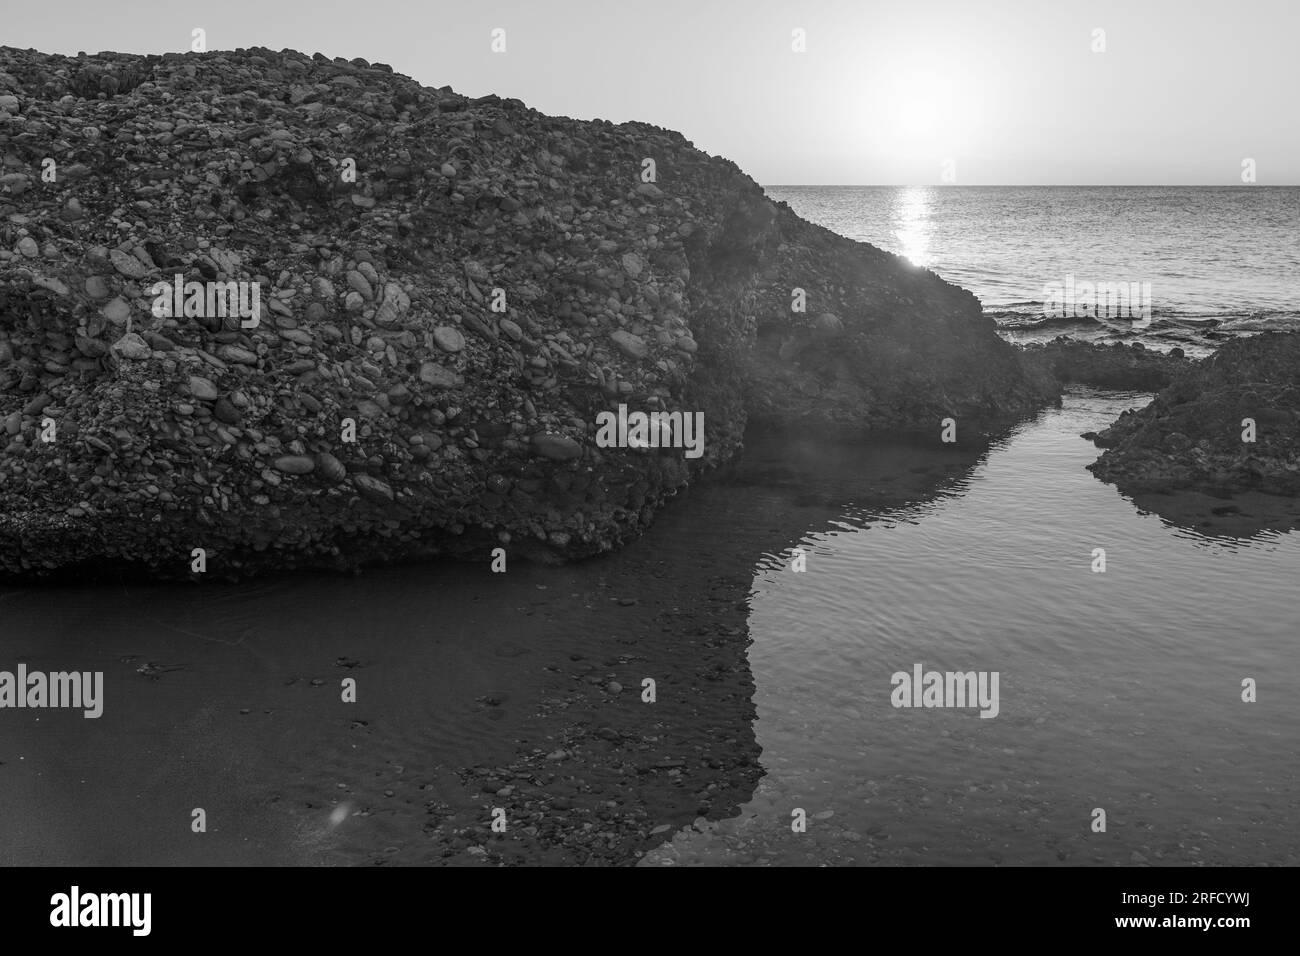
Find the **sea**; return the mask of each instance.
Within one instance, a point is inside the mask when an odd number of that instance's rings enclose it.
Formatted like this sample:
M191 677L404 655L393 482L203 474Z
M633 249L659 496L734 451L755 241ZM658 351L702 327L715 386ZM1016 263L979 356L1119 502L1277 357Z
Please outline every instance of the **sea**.
M772 199L786 203L798 214L847 237L877 245L974 292L1009 340L1038 342L1060 334L1100 343L1138 341L1162 351L1177 347L1201 357L1230 336L1300 328L1300 187L1239 186L1217 187L1086 186L977 187L949 185L904 187L862 186L770 186L765 189ZM1053 300L1053 286L1063 291L1068 284L1138 284L1141 309L1107 309L1101 297L1090 311L1082 295Z

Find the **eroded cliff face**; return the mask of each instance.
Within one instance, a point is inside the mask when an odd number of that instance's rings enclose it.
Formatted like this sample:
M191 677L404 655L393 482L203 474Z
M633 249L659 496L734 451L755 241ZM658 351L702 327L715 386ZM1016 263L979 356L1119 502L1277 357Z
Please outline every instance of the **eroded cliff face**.
M973 429L1025 413L1054 395L1054 384L1022 366L970 294L871 246L842 239L773 203L733 163L698 152L679 134L646 125L547 117L515 101L427 89L383 66L259 49L205 54L60 56L3 48L0 64L0 572L35 576L88 563L182 578L203 548L208 572L226 575L445 554L486 558L493 546L536 557L580 557L611 549L640 532L667 498L740 450L745 426L815 428L839 435L918 429L937 435L943 416ZM597 415L622 405L630 411L704 413L703 456L689 459L681 449L599 447ZM259 314L219 316L188 293L233 281ZM807 309L791 311L799 289Z

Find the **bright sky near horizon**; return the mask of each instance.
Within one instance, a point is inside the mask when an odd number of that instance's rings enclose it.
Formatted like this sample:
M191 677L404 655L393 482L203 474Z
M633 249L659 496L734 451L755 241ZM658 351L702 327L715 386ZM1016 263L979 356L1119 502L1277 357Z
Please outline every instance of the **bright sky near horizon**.
M186 51L195 26L205 29L208 50L260 46L384 62L429 86L445 86L475 97L492 91L548 113L616 121L639 120L679 130L702 149L725 156L764 184L1240 184L1244 160L1253 160L1259 185L1300 185L1300 55L1299 0L985 0L643 0L497 0L324 2L133 0L118 6L72 0L54 6L5 0L0 44L57 53ZM492 52L492 30L505 29L505 52ZM805 52L796 52L796 30L804 31Z

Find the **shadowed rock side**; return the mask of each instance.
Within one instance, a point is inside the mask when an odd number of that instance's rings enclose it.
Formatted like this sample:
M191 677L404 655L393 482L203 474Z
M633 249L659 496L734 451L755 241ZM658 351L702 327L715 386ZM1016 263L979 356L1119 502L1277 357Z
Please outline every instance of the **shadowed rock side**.
M1022 414L1055 395L1055 386L998 339L973 296L891 255L802 221L735 167L654 126L547 117L515 101L428 89L384 66L261 49L203 54L56 56L4 48L0 53L0 348L0 569L14 576L128 567L157 578L190 574L192 549L205 548L208 573L234 577L268 568L343 567L398 557L475 554L505 543L514 555L570 559L609 550L639 533L674 491L737 454L748 421L843 432L935 428L949 415L965 427ZM596 413L618 407L705 413L704 454L596 447ZM153 315L157 282L256 282L261 306L258 326L207 314ZM791 312L792 289L807 293L807 313ZM657 182L643 182L644 159L653 160Z
M1104 345L1074 340L1061 335L1049 343L1023 345L1022 356L1026 363L1032 365L1061 382L1088 385L1099 388L1144 391L1156 391L1169 385L1178 374L1193 365L1195 360L1187 358L1180 347L1165 353L1145 348L1142 343Z
M1262 335L1226 343L1219 351L1181 374L1146 407L1123 415L1094 439L1107 450L1090 468L1097 476L1131 495L1191 491L1220 497L1246 492L1278 496L1300 496L1300 332ZM1249 426L1245 419L1254 421L1254 441L1245 440Z

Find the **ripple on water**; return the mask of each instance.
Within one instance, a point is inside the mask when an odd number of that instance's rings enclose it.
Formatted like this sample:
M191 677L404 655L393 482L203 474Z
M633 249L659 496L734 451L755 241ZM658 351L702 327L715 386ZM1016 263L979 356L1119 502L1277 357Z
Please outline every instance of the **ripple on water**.
M702 863L1059 864L1295 864L1300 857L1300 831L1296 827L1300 739L1300 657L1296 653L1300 536L1275 530L1240 538L1181 527L1139 508L1085 470L1098 451L1078 434L1100 428L1146 397L1074 390L1060 409L1044 413L993 450L957 492L904 508L872 509L863 501L831 529L812 529L804 538L808 572L791 574L786 561L765 560L756 567L750 623L764 781L736 819L683 831L644 859L645 865ZM892 708L890 675L918 662L927 669L1000 672L1000 714L983 720L972 710ZM1253 705L1239 700L1242 678L1255 677L1269 692ZM1108 833L1089 832L1094 807L1107 809ZM807 811L807 833L791 832L791 812ZM1091 571L1093 548L1106 549L1106 573Z

